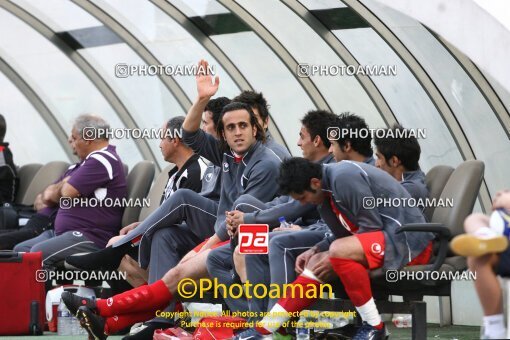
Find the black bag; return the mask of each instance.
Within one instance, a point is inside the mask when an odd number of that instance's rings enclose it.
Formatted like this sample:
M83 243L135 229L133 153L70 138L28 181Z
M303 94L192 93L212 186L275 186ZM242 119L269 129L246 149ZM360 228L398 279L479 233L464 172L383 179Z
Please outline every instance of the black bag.
M0 206L0 230L16 230L20 227L19 223L19 219L23 218L28 219L35 215L36 212L33 208L33 206L19 205L14 205L9 203L5 203Z
M35 212L33 205L14 205L15 210L17 211L18 219L24 218L29 219L35 215L36 214L36 210Z
M0 206L0 230L11 229L16 229L19 227L18 214L17 210L14 207L14 206L9 203L4 203L4 204Z

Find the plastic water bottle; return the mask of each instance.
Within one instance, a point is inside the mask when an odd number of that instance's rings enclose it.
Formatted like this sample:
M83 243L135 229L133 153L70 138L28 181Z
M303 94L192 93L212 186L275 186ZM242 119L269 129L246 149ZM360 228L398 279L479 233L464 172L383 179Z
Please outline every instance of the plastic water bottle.
M320 313L317 322L324 329L334 329L343 327L349 324L349 320L342 314L338 312L330 312L326 311Z
M306 318L303 316L301 316L297 324L296 329L296 339L299 340L310 340L310 329L305 327L306 322Z
M72 335L73 331L72 319L72 315L71 314L65 305L62 300L61 300L57 310L57 334L60 336L68 335Z
M72 330L71 332L73 336L80 335L86 335L88 334L86 330L87 329L82 328L79 321L76 317L72 317Z
M412 327L412 315L410 314L394 314L392 321L396 328L408 328Z
M344 316L342 315L338 317L333 317L329 318L330 323L331 321L332 327L333 329L340 328L341 328L349 324L349 319L348 319Z
M291 227L291 223L290 225L286 220L285 217L281 216L283 217L279 217L280 227L281 228L289 228Z

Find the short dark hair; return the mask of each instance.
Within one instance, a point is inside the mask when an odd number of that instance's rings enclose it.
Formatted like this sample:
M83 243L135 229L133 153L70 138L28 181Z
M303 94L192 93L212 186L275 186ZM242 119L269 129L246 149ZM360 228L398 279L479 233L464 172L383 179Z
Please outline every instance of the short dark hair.
M168 120L166 127L169 132L167 136L167 138L172 139L176 138L181 139L182 133L182 126L185 119L185 117L183 116L177 116Z
M215 127L217 126L220 119L223 108L232 101L230 99L226 97L220 97L209 100L204 110L205 111L210 111L212 114L212 120Z
M363 118L351 112L343 112L338 117L336 121L336 125L340 130L347 129L342 131L351 131L357 133L352 136L348 133L340 133L340 137L337 141L341 148L345 147L348 141L349 142L353 150L366 157L371 157L373 154L371 143L371 135L368 126ZM361 133L359 132L366 129L365 133ZM366 136L365 138L361 138L361 136Z
M392 156L396 156L399 159L406 170L411 171L419 170L419 162L421 151L420 146L416 137L410 134L408 130L397 124L394 124L391 129L386 129L386 132L383 137L379 137L375 136L374 143L377 149L384 157L387 162ZM394 133L389 133L390 130Z
M292 193L300 194L306 191L314 192L310 185L311 178L315 178L322 179L322 165L318 163L313 162L301 157L292 157L294 158L287 159L282 162L280 169L278 182L280 186L280 190L283 195L288 195Z
M265 133L259 123L251 107L247 104L239 102L232 101L223 108L219 121L216 127L217 134L220 138L220 148L223 150L228 150L229 146L223 136L224 128L223 117L227 112L239 110L244 110L249 113L250 121L250 125L257 127L256 139L264 143L265 141Z
M247 104L251 107L257 109L262 120L265 121L269 116L269 106L266 100L261 92L259 93L249 90L244 90L239 95L232 99L232 101L239 102Z
M325 147L329 148L331 144L327 134L328 128L332 127L334 123L338 116L328 111L324 110L312 110L307 112L301 120L302 125L307 129L313 141L316 136L320 137Z
M6 133L7 126L6 121L3 115L1 113L0 116L0 142L4 143L4 140Z

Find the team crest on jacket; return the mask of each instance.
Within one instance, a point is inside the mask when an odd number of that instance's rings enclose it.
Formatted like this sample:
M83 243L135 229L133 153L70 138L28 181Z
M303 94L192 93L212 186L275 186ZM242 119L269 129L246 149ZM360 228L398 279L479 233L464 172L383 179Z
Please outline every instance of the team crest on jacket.
M229 164L226 162L224 162L223 165L223 172L228 172L229 170Z
M372 253L376 254L380 254L382 252L382 248L380 244L378 243L372 243L371 248Z
M205 178L206 182L210 182L213 176L213 175L212 173L208 173Z

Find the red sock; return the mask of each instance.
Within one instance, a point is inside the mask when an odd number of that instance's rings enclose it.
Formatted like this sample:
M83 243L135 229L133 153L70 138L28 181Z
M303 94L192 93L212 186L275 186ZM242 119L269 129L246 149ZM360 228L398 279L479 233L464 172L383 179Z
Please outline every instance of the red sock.
M350 259L330 258L334 271L336 272L343 284L345 290L353 304L358 307L364 305L372 296L372 295L369 277L367 270L362 264Z
M109 335L113 334L123 329L136 323L137 322L141 322L149 320L155 317L155 311L144 311L146 312L131 313L118 316L107 317L105 321L105 333ZM162 309L166 307L165 305L159 307Z
M296 287L293 288L289 286L287 289L285 297L278 300L278 304L284 308L288 312L295 312L300 311L311 305L311 304L317 300L312 298L307 298L307 291L313 291L311 290L319 291L320 282L316 280L300 275L291 285L297 286L301 286L303 287L302 291L300 288ZM294 297L292 297L292 291L294 291ZM301 291L303 292L301 296Z
M355 307L360 307L366 304L372 297L369 275L366 268L362 264L350 259L334 258L330 258L330 261L334 270L339 277L344 287L347 294ZM384 323L382 323L374 327L382 329Z
M100 315L103 316L108 316L121 315L142 312L152 312L163 305L168 304L172 297L172 295L162 280L159 280L150 285L144 285L114 296L114 297L106 299L101 299L97 300L96 305Z

